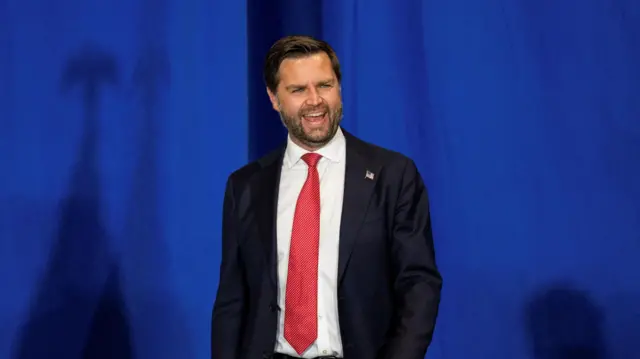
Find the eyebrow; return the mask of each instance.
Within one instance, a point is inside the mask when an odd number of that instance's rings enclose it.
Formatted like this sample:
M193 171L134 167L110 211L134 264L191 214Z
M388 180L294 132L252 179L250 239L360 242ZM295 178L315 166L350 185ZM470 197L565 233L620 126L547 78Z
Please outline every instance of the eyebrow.
M324 80L316 82L316 85L332 85L336 82L335 81L334 79L326 79L328 80ZM303 85L293 84L291 85L286 86L286 87L287 90L302 89L307 87L307 85Z

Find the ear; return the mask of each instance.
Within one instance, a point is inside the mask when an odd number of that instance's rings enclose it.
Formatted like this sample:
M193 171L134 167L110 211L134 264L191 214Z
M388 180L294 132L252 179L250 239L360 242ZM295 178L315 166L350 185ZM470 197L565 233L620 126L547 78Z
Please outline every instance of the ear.
M272 105L272 107L275 111L279 112L280 111L278 98L277 97L271 90L267 88L267 92Z

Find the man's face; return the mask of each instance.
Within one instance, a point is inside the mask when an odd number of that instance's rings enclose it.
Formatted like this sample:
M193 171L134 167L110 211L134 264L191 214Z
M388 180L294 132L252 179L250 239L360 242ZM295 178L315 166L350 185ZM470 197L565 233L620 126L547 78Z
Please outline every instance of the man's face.
M314 150L323 146L331 140L337 131L342 118L342 103L339 83L333 70L329 56L323 52L304 57L284 60L281 65L279 71L280 81L276 93L268 92L274 109L279 112L282 120L295 143L308 150Z

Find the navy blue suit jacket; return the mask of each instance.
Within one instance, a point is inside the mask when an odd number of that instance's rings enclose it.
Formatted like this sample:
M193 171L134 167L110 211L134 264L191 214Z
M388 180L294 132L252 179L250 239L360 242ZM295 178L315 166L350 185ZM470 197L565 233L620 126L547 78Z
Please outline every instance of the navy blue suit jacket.
M338 290L338 311L345 359L423 359L432 338L439 305L442 280L435 261L427 190L413 161L398 153L367 143L344 131L346 139L346 173L339 247ZM212 313L211 359L253 359L271 357L275 346L279 309L277 304L276 245L276 211L280 174L285 146L229 175L224 199L222 245L222 257L218 290ZM373 179L366 176L367 172L374 173Z

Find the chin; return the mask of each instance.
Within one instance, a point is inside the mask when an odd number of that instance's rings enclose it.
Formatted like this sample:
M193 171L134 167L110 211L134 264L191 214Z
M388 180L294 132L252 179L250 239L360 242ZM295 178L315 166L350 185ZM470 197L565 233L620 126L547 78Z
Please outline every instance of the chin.
M306 137L314 143L320 144L324 144L330 141L333 136L329 129L327 128L328 129L324 129L321 131L314 131L308 132L306 133Z
M306 129L305 134L308 138L316 140L320 140L327 137L330 133L330 129L327 127L321 127L323 128L318 128L307 130Z

